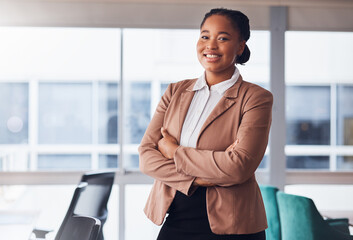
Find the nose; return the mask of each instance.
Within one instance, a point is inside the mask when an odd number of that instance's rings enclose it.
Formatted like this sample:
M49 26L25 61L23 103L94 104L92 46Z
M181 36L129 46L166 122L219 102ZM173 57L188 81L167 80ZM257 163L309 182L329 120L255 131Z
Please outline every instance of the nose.
M217 41L215 39L211 40L211 38L208 42L207 47L207 49L213 50L218 48Z

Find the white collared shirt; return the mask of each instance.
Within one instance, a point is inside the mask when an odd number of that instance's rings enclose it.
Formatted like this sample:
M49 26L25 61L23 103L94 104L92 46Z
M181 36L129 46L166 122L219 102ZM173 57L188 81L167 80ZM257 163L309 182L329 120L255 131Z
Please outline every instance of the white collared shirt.
M195 91L195 94L190 105L182 128L180 144L182 146L191 147L196 148L197 140L201 129L205 121L224 94L229 88L235 84L238 79L240 74L236 67L233 76L229 79L221 82L217 84L213 85L209 88L206 81L205 77L205 73L199 77L194 86L192 91Z

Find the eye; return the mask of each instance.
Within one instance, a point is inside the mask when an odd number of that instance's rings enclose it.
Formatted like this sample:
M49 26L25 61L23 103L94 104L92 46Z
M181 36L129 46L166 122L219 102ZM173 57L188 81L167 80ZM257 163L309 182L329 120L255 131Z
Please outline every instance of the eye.
M224 41L230 40L226 37L220 37L219 40Z
M204 35L200 37L202 38L200 39L209 39L209 37Z

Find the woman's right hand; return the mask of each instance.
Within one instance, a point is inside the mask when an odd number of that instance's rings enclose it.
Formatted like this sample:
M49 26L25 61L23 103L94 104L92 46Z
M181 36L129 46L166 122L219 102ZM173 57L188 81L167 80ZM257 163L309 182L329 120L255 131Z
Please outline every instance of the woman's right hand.
M193 184L195 186L210 187L216 186L216 184L214 184L210 182L209 182L197 177L194 181Z

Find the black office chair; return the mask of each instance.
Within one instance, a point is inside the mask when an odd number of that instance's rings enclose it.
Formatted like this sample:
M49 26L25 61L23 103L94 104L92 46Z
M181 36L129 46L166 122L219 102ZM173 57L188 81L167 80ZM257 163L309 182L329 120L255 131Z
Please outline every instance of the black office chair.
M81 215L93 217L98 219L101 223L101 227L98 236L97 240L104 240L103 231L103 226L106 221L108 213L107 207L107 203L109 199L112 187L114 182L115 172L88 172L83 175L80 182L75 191L68 210L54 240L59 240L63 230L65 229L65 225L69 218L74 215ZM36 238L45 238L45 236L49 231L46 230L34 229L33 232L36 236Z
M86 188L88 184L84 182L80 182L78 186L77 186L75 190L70 204L67 212L58 231L56 235L55 240L59 240L70 218L73 216L73 212L80 197L82 193ZM53 231L51 230L39 229L35 229L31 232L33 232L37 240L38 239L45 239L45 237L47 233Z
M92 217L86 216L73 215L68 218L66 223L59 237L55 239L62 240L97 240L100 231L101 225L100 220L97 219Z
M85 215L95 217L101 221L101 230L98 237L98 240L104 240L103 231L103 227L106 221L108 214L107 205L110 195L112 188L114 182L115 172L88 172L83 175L80 182L86 182L87 186L85 190L81 195L74 209L73 213L79 215Z

